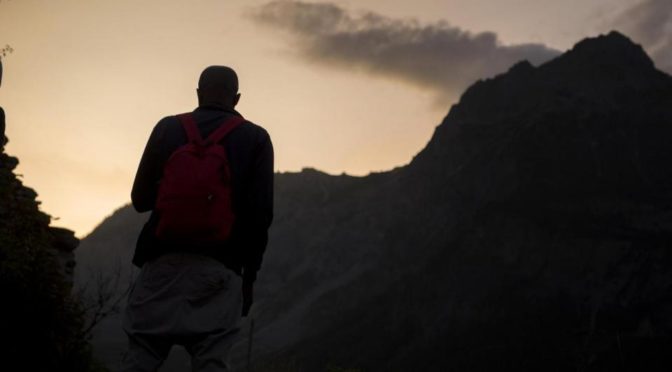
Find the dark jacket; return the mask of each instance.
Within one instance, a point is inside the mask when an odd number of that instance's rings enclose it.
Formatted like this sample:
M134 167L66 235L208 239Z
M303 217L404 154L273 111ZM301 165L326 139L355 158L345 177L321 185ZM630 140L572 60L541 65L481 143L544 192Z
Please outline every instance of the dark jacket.
M159 185L165 164L170 155L179 147L187 143L187 136L176 116L171 116L160 120L151 133L137 171L131 196L133 205L138 212L153 211L149 219L143 228L137 242L133 263L138 267L166 252L179 251L196 252L212 256L240 275L244 275L249 280L254 280L259 269L268 238L267 232L273 218L273 148L269 135L262 127L246 121L227 135L221 143L225 146L230 166L232 181L232 205L236 217L230 239L224 244L216 246L181 246L158 240L154 233L158 219L154 211ZM235 111L212 107L199 107L192 113L203 138L208 136L231 115L241 115Z

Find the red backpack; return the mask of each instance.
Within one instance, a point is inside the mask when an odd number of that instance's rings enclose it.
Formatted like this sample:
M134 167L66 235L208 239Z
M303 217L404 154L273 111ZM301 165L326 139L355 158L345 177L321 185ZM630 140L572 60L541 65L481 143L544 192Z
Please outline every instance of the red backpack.
M192 115L187 113L178 116L187 135L188 142L176 150L169 158L165 165L162 179L159 187L156 206L159 221L155 232L158 238L174 242L195 243L213 243L225 241L229 238L235 217L232 209L231 186L231 174L224 146L219 143L228 133L245 121L241 116L234 116L223 123L206 139L202 139Z

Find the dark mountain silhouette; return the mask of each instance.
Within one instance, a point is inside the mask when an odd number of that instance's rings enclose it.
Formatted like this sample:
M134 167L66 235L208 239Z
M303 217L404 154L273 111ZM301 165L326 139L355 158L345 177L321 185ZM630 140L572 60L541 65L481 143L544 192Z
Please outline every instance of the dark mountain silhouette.
M276 175L276 217L258 287L255 314L254 357L258 370L322 371L349 368L371 371L621 371L630 370L665 371L672 369L672 167L668 166L672 155L672 77L658 71L642 49L617 32L585 40L563 55L537 68L523 61L506 73L471 86L438 127L427 146L406 166L364 177L332 176L313 170ZM81 244L82 265L104 264L117 257L128 263L141 219L126 206L107 219ZM236 351L239 365L244 364L245 339Z

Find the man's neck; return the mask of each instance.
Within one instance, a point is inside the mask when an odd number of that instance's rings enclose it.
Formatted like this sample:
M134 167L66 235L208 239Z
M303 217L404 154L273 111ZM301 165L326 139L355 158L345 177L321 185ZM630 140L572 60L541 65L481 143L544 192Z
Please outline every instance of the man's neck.
M203 103L199 104L199 108L204 109L211 109L227 111L235 111L235 109L229 105L227 105L220 103L210 102L206 102L208 103Z

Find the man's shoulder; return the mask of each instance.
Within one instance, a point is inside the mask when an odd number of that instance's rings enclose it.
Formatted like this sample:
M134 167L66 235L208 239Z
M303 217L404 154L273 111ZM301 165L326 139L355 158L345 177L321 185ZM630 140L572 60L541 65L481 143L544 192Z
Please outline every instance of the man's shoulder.
M256 137L261 140L270 140L270 136L267 130L260 125L253 122L247 119L240 125L241 129L248 132Z
M254 140L254 142L270 142L270 136L267 130L260 125L246 118L245 121L235 130L231 132L231 136L235 136L240 135ZM178 117L184 114L188 114L188 112L162 117L157 123L154 130L162 136L167 133L171 133L171 135L177 131L181 131L182 125Z
M154 134L158 134L163 135L168 127L173 127L179 124L176 116L166 116L159 120L155 125L153 129Z
M169 115L171 116L166 116L161 119L157 122L156 127L165 128L165 127L178 125L179 123L178 115Z

